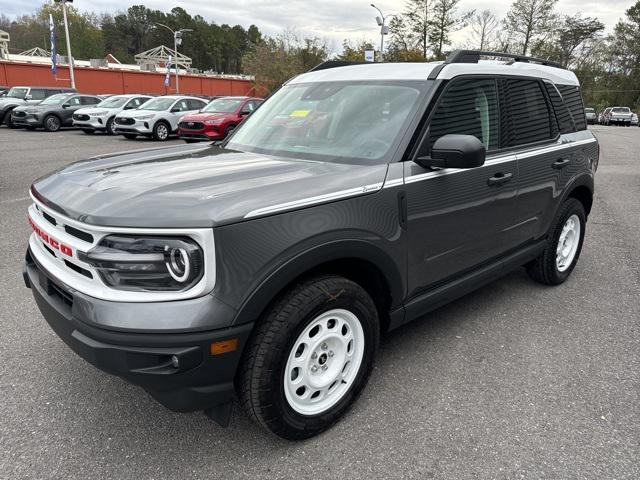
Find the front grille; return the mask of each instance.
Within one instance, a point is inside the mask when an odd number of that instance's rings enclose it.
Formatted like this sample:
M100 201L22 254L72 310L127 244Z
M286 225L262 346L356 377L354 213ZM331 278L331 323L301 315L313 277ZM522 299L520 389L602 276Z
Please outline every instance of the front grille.
M67 267L83 275L88 278L92 279L93 277L92 273L88 270L81 267L67 260L63 261Z
M204 129L204 123L200 122L181 122L179 126L184 129L193 130L200 130Z
M55 219L50 215L47 213L43 211L42 213L43 217L53 225L57 225L57 223Z
M93 235L65 224L64 228L66 233L67 233L88 243L93 243L94 239Z
M90 119L89 115L83 114L74 114L73 117L75 120L82 121L87 121Z
M123 125L132 125L135 123L135 119L131 118L126 118L116 117L115 122L116 124Z
M49 279L47 279L47 293L50 295L54 295L59 297L64 303L70 307L74 306L73 305L73 296L62 288Z

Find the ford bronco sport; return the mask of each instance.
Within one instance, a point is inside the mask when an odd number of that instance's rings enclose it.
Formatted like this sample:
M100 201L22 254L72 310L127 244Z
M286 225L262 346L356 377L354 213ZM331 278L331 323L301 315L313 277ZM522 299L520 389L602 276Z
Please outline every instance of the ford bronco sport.
M276 434L289 439L309 438L333 425L364 388L373 365L380 336L523 265L535 281L554 286L567 280L579 258L592 201L600 147L587 127L579 86L574 74L546 61L494 53L507 61L481 60L482 52L456 51L445 62L347 65L329 62L292 79L258 109L221 145L189 145L100 157L70 165L33 183L28 214L32 230L23 274L46 321L73 350L95 366L141 386L166 407L178 411L202 410L221 424L227 424L234 394L251 418Z

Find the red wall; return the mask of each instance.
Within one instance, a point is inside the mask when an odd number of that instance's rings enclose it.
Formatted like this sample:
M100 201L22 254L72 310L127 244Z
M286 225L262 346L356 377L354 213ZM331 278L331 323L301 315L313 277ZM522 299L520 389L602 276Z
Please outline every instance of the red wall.
M171 85L165 89L164 84L165 73L132 71L82 67L76 67L74 71L77 90L82 93L100 94L107 93L144 93L167 94L175 93L175 75L171 76ZM0 85L11 86L21 85L36 86L53 86L70 87L68 66L59 66L56 78L51 74L50 65L44 64L35 64L0 61ZM180 93L186 94L219 95L250 95L263 96L264 92L260 87L255 87L251 81L245 80L210 77L199 75L180 75Z

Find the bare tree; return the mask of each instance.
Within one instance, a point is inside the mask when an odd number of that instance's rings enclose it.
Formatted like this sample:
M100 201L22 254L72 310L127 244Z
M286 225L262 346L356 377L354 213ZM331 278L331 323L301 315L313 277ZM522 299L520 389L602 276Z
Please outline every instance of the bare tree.
M549 31L551 26L554 15L553 10L558 0L516 0L511 6L504 23L507 30L521 37L521 54L526 55L530 47L532 41L541 34Z
M469 20L469 24L471 28L471 33L469 37L469 41L472 47L482 50L489 50L494 47L497 39L496 36L499 25L499 21L495 15L489 10L482 10L484 11L474 13Z
M406 3L406 9L402 16L404 20L402 24L408 32L416 47L421 48L424 58L427 58L431 23L430 16L430 10L433 4L437 0L408 0Z
M457 14L457 7L460 0L433 0L433 13L429 23L430 27L429 40L430 44L437 59L443 58L443 50L445 46L450 44L450 34L455 30L466 26L469 18L473 15L473 11L460 15Z

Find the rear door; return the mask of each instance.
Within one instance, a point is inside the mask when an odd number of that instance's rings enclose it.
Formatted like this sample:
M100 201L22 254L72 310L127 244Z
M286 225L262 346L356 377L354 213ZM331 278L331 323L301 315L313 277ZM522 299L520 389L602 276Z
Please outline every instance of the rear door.
M518 180L517 221L511 235L519 243L526 243L538 238L546 232L550 218L554 214L556 200L561 194L574 161L575 152L565 135L575 131L573 119L554 85L537 79L508 78L501 80L502 99L511 120L508 133L508 144L517 157L519 176Z
M501 122L496 79L491 77L461 78L450 81L438 99L420 148L420 152L430 152L435 140L446 134L461 134L474 135L482 141L487 149L487 158L484 166L470 169L426 169L413 162L405 162L404 168L407 208L408 260L408 274L409 296L414 296L436 284L452 279L502 254L514 245L508 241L506 233L512 228L515 221L515 202L518 171L515 156L508 152L500 151Z

